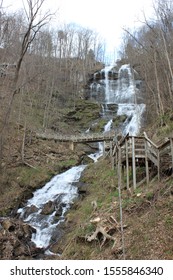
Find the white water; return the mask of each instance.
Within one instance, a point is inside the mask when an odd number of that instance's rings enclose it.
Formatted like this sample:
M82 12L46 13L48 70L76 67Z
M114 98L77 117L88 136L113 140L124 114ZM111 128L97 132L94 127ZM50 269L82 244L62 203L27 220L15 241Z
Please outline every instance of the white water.
M118 108L117 115L125 115L128 117L123 126L123 130L122 131L124 135L127 135L129 132L129 135L134 136L138 134L139 134L141 127L142 116L145 111L145 104L132 104L128 103L130 104L119 104Z
M106 104L110 102L110 94L111 96L110 92L111 94L110 82L108 76L109 72L111 71L114 66L115 65L109 65L111 66L107 66L101 71L104 71L105 75L105 102Z
M56 176L41 189L37 190L24 208L18 210L22 219L28 223L36 229L36 233L32 235L32 240L36 245L38 247L42 247L46 248L52 241L52 238L56 240L60 237L59 226L64 220L64 215L70 207L74 200L78 195L78 191L75 183L79 181L82 171L86 168L85 164L80 166L74 167L63 173ZM123 125L122 130L123 134L137 135L139 133L141 125L142 115L145 110L145 106L143 103L137 104L139 92L136 88L130 66L128 65L123 65L119 70L119 77L118 81L108 80L108 73L114 66L109 66L104 69L105 75L105 81L94 82L92 86L97 94L99 100L99 94L104 92L104 97L103 115L106 115L107 108L107 104L113 103L118 104L118 108L117 115L126 115L127 119ZM89 156L91 158L96 162L103 154L103 143L98 143L99 148L98 152ZM49 201L53 204L53 209L49 215L42 214L42 210ZM109 132L114 121L110 118L104 128L104 133ZM60 214L56 215L60 207L61 209ZM88 133L89 129L85 132Z
M142 121L143 114L145 110L146 105L142 103L138 104L137 101L139 99L140 92L138 88L137 90L131 68L129 64L127 64L120 67L119 72L118 89L115 95L115 99L118 104L118 108L117 115L125 115L128 117L123 127L123 131L121 132L125 135L128 134L132 136L136 136L140 132Z
M103 144L104 143L100 142L98 144L98 152L91 154L87 157L91 158L94 162L97 162L99 158L103 155L103 151L104 149ZM108 121L108 122L104 127L104 132L102 133L105 133L109 131L110 131L112 123L112 119Z
M129 135L136 136L140 131L142 122L143 114L145 110L145 104L138 101L141 100L140 91L136 86L134 78L133 70L131 68L129 64L126 64L121 66L118 72L118 81L114 80L108 80L108 74L115 66L108 66L103 69L105 73L104 92L104 101L102 96L103 90L103 80L99 81L94 81L95 86L96 100L100 101L100 98L104 103L104 107L102 104L103 111L103 115L107 114L105 108L108 108L108 104L117 104L118 108L117 115L126 115L127 119L122 128L122 134L125 135L129 133ZM99 85L99 90L97 92L97 82ZM100 90L100 87L102 87L102 90ZM92 89L92 84L91 87Z
M78 191L75 183L79 181L82 171L85 169L86 165L82 165L80 166L74 167L63 173L58 175L54 176L51 181L47 183L44 187L40 189L35 192L33 198L29 199L25 207L18 210L18 212L23 220L28 223L36 229L36 234L33 233L32 240L36 245L38 247L46 247L49 245L52 235L55 234L56 236L57 227L60 223L64 221L64 215L69 208L73 201L78 195ZM41 213L46 203L50 202L50 201L54 203L54 209L50 215L45 215ZM56 213L60 204L61 204L62 208L62 212L61 216L57 218ZM35 210L31 213L27 214L28 209L32 207Z

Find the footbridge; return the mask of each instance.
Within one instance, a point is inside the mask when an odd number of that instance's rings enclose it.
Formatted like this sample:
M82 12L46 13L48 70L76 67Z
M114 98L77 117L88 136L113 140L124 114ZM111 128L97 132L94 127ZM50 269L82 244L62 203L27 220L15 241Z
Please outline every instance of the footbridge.
M68 142L70 145L71 150L74 150L75 144L79 143L83 143L100 142L109 142L114 140L115 136L115 132L113 131L108 131L110 132L100 133L88 133L69 135L64 135L48 133L37 133L36 136L38 138L48 140L53 140L59 142Z
M147 134L144 131L144 136L131 136L127 135L124 137L116 137L115 131L111 131L104 133L95 133L91 134L89 133L74 135L64 135L44 133L37 133L36 136L38 138L57 141L62 142L67 142L70 144L70 148L74 151L75 144L79 143L104 142L103 146L105 149L105 143L109 141L109 153L112 160L112 164L113 168L117 171L118 179L120 185L125 184L122 182L122 178L126 178L126 188L130 191L130 178L132 174L132 185L133 189L135 189L146 181L147 185L148 185L153 176L157 176L159 181L167 172L173 173L173 138L167 138L163 139L160 143L155 144L152 140L148 138ZM143 170L142 179L140 175L139 177L140 170Z

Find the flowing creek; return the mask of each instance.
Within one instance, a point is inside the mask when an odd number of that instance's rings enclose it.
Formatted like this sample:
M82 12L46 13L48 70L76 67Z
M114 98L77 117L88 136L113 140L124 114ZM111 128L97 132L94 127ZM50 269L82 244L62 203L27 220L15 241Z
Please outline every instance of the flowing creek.
M51 243L58 240L62 234L60 225L65 221L65 214L70 208L73 202L78 196L78 189L76 184L80 179L82 173L86 166L87 165L81 165L72 168L61 174L54 176L45 186L34 193L32 198L28 200L25 207L18 210L21 218L37 230L32 236L32 240L36 245L37 247L46 248ZM102 117L106 119L107 123L104 127L104 133L112 129L113 121L113 117L116 115L126 115L126 120L121 126L121 130L122 134L138 135L141 127L142 117L145 110L145 105L141 101L140 92L134 79L131 69L129 65L123 65L118 72L118 79L110 79L110 74L114 75L114 66L107 66L102 70L100 71L102 79L97 78L97 73L95 73L93 82L90 87L90 99L94 99L102 104ZM97 152L88 156L96 162L103 153L103 147L101 143L98 143L98 152ZM110 110L110 107L115 109Z

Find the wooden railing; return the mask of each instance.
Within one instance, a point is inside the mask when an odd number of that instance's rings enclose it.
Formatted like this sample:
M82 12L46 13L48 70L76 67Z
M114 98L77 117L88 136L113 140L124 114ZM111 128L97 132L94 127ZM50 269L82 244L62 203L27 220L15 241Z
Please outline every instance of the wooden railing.
M126 174L127 188L129 188L129 167L132 167L133 181L133 187L135 188L137 187L136 174L136 169L137 165L145 166L146 177L147 185L150 179L149 168L149 164L153 164L157 169L158 180L160 180L162 173L166 170L173 170L173 139L171 138L167 139L160 144L156 144L148 138L145 132L144 136L138 137L130 136L128 135L120 140L114 143L113 156L115 159L115 166L117 166L118 172L122 172L119 170L125 167L126 169Z
M146 133L144 133L144 136L131 136L127 135L119 140L116 139L114 131L110 131L106 133L92 133L94 134L87 133L76 135L69 135L71 136L64 135L44 133L37 133L37 137L39 138L58 141L64 142L68 142L72 145L71 149L74 149L74 143L100 142L109 141L114 145L110 145L111 155L114 161L113 165L118 169L119 174L122 170L122 169L126 168L126 173L127 189L130 186L129 173L130 168L132 168L133 183L133 187L136 188L138 184L137 179L137 167L140 163L140 166L145 166L146 180L148 185L150 179L149 168L152 163L157 169L157 174L159 181L164 171L169 169L173 170L173 138L165 139L162 143L156 144L150 139L148 137Z
M37 133L36 136L38 138L50 140L53 140L63 142L83 143L86 142L96 142L109 141L113 141L113 140L115 136L115 132L109 131L111 132L101 133L91 133L93 134L88 133L75 135L64 135L44 133Z

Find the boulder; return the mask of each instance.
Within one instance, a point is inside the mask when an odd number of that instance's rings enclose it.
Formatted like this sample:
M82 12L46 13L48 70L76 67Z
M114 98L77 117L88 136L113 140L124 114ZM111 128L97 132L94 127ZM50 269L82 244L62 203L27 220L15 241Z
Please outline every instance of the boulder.
M38 208L34 205L30 205L32 206L26 206L25 209L24 216L23 214L23 219L25 219L30 215L38 211Z
M35 245L31 240L32 235L35 231L35 229L34 228L18 219L10 218L6 218L4 219L0 219L0 259L3 260L26 259L33 259L36 255L40 254L43 249L38 249Z
M57 220L57 217L61 217L62 215L63 209L64 208L60 205L56 211L56 214L55 215Z
M41 212L42 215L49 215L53 213L55 209L55 206L53 202L52 201L48 201L44 206Z

